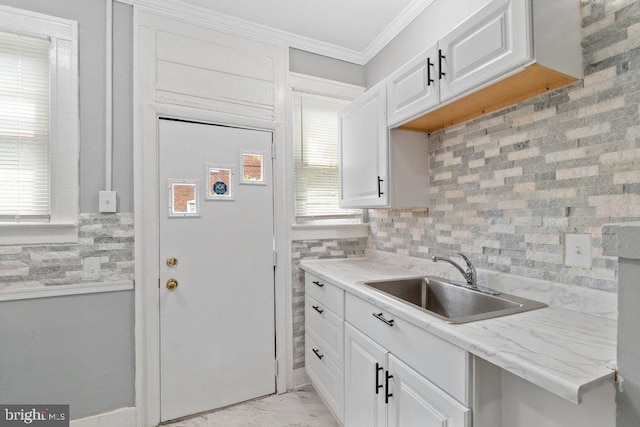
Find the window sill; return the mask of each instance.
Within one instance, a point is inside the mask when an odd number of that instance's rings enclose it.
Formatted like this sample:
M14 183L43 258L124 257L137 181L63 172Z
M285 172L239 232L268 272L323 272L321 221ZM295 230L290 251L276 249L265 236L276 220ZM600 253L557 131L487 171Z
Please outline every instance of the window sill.
M18 245L41 244L51 244L74 243L78 242L78 223L0 223L0 245Z
M291 240L308 240L331 239L358 238L366 238L369 234L369 223L339 224L293 224L291 227Z

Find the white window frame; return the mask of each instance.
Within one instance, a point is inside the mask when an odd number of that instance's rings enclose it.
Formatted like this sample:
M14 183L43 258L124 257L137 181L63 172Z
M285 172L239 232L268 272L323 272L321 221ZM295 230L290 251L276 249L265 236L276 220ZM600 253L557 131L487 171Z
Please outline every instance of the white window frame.
M79 132L78 45L78 25L76 21L65 19L5 6L0 6L0 31L50 38L52 45L51 55L50 138L50 163L51 167L50 192L50 218L48 222L0 222L0 244L23 244L68 243L77 242L78 237L79 189Z
M292 203L289 212L291 228L291 240L318 239L368 237L368 223L347 223L343 220L330 221L326 220L304 223L297 223L295 213L295 195L293 153L293 125L292 120L289 132L289 143L291 159L288 163L290 182L290 194L289 199ZM290 72L288 80L288 92L290 117L292 117L293 91L301 92L352 101L365 92L364 87L302 74Z

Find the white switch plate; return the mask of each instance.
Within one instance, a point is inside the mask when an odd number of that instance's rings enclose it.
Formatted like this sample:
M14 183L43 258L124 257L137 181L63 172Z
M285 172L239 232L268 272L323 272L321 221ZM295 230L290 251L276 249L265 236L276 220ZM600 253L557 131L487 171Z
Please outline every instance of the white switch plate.
M83 278L87 280L95 279L99 279L101 274L101 257L88 257L83 259Z
M565 265L569 266L587 268L591 268L591 234L565 234Z
M116 191L99 191L99 211L102 213L116 213Z

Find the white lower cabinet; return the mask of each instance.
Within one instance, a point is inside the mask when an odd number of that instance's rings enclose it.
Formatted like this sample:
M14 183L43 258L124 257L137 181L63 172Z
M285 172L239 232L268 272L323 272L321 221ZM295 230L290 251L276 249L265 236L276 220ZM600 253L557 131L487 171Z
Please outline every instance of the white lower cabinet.
M388 391L387 427L414 426L429 426L466 427L471 425L471 410L457 401L398 359L392 354L388 354L388 369L390 376Z
M344 291L327 281L306 272L305 279L305 368L316 389L338 420L343 421L344 401L344 374L343 370L344 356Z
M386 425L386 406L384 400L384 376L387 371L386 357L387 351L349 324L345 322L345 399L348 403L345 407L345 414L344 418L345 426L352 427L381 427Z
M381 346L349 324L345 322L345 410L344 417L345 427L375 427L426 426L471 427L471 410L446 393Z

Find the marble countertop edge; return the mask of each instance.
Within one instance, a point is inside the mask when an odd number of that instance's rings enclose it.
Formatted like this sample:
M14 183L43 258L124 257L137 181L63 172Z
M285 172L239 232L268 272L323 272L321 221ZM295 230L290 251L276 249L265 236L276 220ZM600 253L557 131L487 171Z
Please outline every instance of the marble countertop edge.
M335 260L304 260L299 263L301 268L388 312L405 320L462 349L576 404L581 402L583 394L603 383L613 379L613 372L605 366L609 359L615 359L615 320L555 307L536 310L515 315L456 325L447 323L418 309L379 293L358 283L364 280L376 280L390 278L403 278L419 276L420 272L406 269L406 264L400 267L371 262L370 258L352 258ZM581 341L583 332L574 333L585 321L612 332L612 336L596 337L594 343L598 357L591 358L579 352L591 348L589 344ZM565 320L568 325L558 327L559 337L576 335L576 342L571 344L573 340L568 340L569 344L543 341L549 336L549 322L560 322ZM564 345L574 345L572 349L564 351ZM550 354L535 353L539 349ZM541 360L550 362L545 366Z

